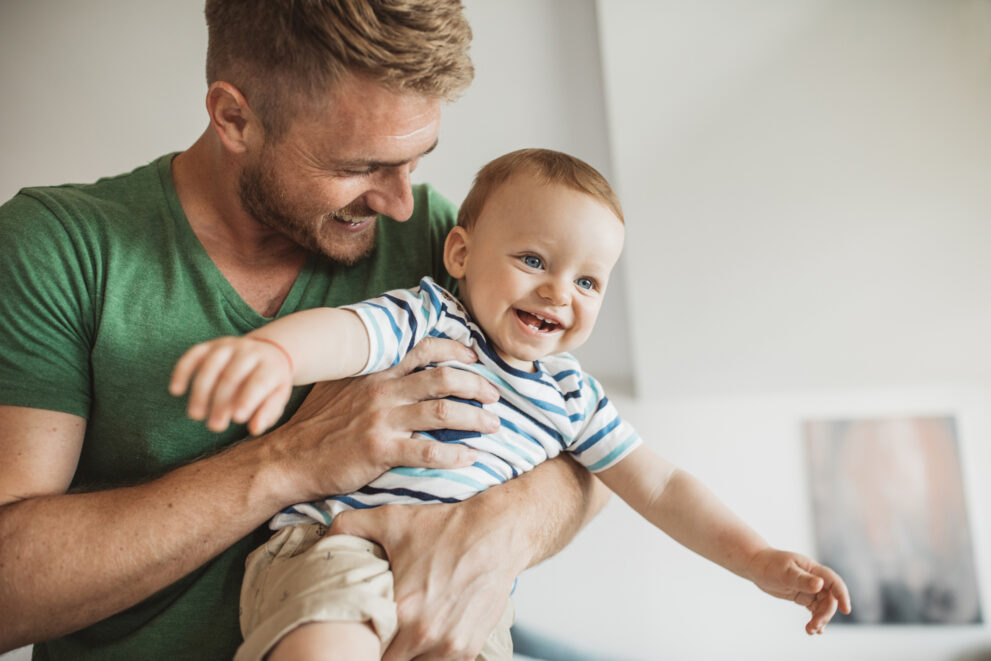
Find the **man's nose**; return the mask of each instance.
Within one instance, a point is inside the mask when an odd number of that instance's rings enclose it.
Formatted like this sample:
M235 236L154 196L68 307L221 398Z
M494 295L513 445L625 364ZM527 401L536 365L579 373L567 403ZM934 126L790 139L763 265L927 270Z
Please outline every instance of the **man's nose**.
M379 213L398 221L404 221L409 219L413 212L413 201L410 176L412 169L409 164L395 167L383 168L377 175L374 188L365 195L365 200L369 207Z

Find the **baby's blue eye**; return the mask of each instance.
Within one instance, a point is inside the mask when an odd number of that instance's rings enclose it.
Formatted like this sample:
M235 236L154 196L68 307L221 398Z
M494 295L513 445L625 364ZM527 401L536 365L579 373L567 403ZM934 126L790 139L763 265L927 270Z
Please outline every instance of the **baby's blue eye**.
M582 277L575 281L578 286L583 289L589 290L595 288L595 282L590 278L586 277Z
M543 264L542 260L538 257L534 255L526 255L521 258L524 263L529 267L537 269L542 268Z

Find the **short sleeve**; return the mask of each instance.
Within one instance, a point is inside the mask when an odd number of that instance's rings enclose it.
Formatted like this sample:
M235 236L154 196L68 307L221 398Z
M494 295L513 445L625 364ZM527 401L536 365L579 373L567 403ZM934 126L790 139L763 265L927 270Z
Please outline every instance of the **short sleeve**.
M420 341L435 327L445 308L443 293L430 278L423 278L417 288L393 290L375 298L343 307L356 312L368 333L370 348L368 361L359 374L374 373L396 365Z
M67 226L42 200L22 192L0 208L0 385L0 403L60 411L88 417L91 401L90 350L95 322L92 301L95 284L93 275L95 258L72 226Z
M637 432L631 425L621 418L615 407L605 395L600 384L593 377L584 374L584 396L589 397L585 403L589 412L584 427L567 449L576 460L592 472L599 472L614 465L639 446L642 442Z

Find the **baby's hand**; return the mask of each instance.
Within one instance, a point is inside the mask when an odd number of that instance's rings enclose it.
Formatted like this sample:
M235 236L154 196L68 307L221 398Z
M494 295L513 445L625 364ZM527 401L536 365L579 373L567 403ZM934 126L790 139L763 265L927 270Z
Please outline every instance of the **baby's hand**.
M809 609L811 617L805 628L809 635L823 633L825 626L832 618L838 607L845 615L851 612L850 595L843 580L831 569L799 554L768 548L756 554L750 563L749 571L753 582L762 590L776 597L793 601Z
M197 420L207 419L206 426L217 433L226 429L232 420L236 423L248 422L248 431L256 436L277 422L291 394L293 371L289 355L276 344L246 336L242 337L223 337L194 346L185 353L176 364L169 385L170 393L179 397L189 388L190 394L187 412L190 418Z

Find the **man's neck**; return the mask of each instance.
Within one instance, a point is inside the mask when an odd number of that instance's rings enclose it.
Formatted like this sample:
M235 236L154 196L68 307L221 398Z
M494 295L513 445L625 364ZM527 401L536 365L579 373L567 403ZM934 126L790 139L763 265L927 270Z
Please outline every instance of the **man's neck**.
M195 144L172 160L172 173L179 201L192 229L219 270L250 306L264 316L272 316L277 312L305 263L307 251L283 235L263 225L245 212L236 193L238 170L208 129Z

